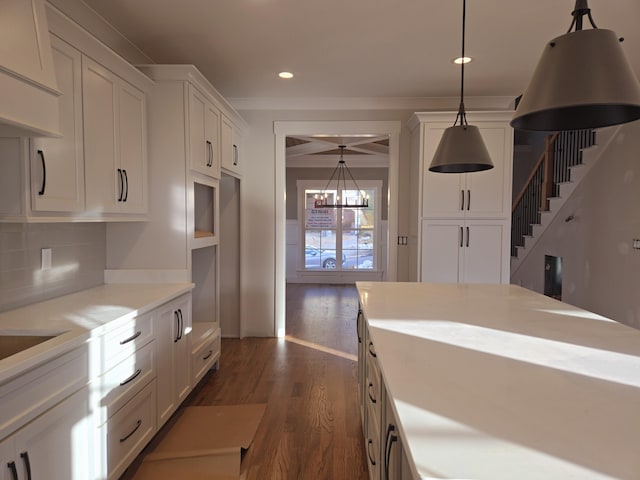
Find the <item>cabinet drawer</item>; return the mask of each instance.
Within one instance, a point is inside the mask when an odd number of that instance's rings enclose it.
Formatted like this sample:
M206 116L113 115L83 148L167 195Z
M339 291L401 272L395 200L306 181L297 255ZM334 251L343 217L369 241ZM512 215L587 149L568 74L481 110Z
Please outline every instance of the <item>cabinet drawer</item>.
M377 358L375 356L375 351L371 342L369 342L368 347L366 365L365 403L371 408L371 411L378 425L381 423L382 385L381 378L377 362Z
M207 371L213 367L220 357L221 347L220 329L217 329L211 337L210 337L192 352L191 364L192 378L192 385L194 386L200 381Z
M118 364L99 378L99 404L97 408L99 414L98 423L103 423L122 407L148 383L155 377L155 342L152 341L141 348Z
M371 404L367 404L367 425L365 439L365 451L367 458L367 462L371 480L380 478L380 434L379 425L375 420L372 413L372 408Z
M150 341L153 337L153 324L151 314L146 314L131 320L125 325L105 334L102 343L103 344L101 373L109 370L122 361L131 355L139 348Z
M88 349L86 345L63 355L46 364L29 371L12 381L0 386L0 438L4 438L18 428L50 408L58 402L77 391L89 382Z
M106 430L108 479L117 479L142 450L155 434L155 380L153 380L136 395L101 428Z

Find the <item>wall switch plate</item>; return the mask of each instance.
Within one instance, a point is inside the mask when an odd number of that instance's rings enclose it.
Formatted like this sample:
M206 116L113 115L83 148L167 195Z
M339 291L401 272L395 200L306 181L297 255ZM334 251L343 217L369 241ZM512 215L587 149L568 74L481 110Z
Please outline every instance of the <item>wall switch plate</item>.
M52 269L51 268L52 260L52 249L50 248L43 248L41 251L41 268L43 271Z
M640 249L640 239L633 239L632 241L632 245L633 249Z

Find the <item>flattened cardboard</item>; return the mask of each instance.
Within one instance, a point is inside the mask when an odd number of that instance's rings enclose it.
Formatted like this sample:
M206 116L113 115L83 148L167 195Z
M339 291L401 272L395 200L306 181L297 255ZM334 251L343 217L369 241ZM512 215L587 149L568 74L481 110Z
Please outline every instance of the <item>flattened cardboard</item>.
M243 477L242 452L250 447L266 407L265 403L248 405L208 406L187 407L152 452L146 455L142 464L134 476L136 480L173 478L183 478L188 473L189 480L235 480Z

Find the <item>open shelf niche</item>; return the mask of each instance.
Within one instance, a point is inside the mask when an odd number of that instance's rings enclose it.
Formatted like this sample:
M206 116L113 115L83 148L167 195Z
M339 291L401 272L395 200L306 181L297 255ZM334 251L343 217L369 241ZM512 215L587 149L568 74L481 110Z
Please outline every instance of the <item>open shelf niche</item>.
M218 181L201 180L193 180L193 236L191 244L193 249L197 249L217 245L219 240L218 210L219 196Z

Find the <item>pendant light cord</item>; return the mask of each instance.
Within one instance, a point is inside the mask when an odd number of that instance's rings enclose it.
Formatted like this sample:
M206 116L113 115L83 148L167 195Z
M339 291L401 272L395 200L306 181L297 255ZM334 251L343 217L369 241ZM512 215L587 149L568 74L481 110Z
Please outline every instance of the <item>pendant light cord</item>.
M464 75L465 53L465 36L466 14L466 0L463 0L462 27L462 36L461 69L461 77L460 98L460 102L459 109L454 125L455 126L460 118L460 125L467 125L466 114L464 104Z

